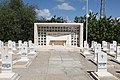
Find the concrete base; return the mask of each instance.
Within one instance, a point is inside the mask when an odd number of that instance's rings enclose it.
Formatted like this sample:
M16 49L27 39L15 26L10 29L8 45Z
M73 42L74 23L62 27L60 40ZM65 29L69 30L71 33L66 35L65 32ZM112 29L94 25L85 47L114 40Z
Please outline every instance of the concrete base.
M94 59L93 59L96 63L97 61L97 57L94 57Z
M6 72L8 73L1 73L0 75L0 79L6 79L13 80L17 80L21 77L17 74L12 72L13 73L10 72Z
M20 50L17 54L21 54Z
M83 52L83 54L91 54L89 51L87 52Z
M13 52L9 52L7 53L14 54L14 52Z
M17 60L20 61L24 62L25 60L25 62L30 60L28 58L24 59L20 58L22 59Z
M32 51L34 52L30 52L27 54L36 54L36 52Z
M108 50L109 49L105 48L102 50L107 52Z
M117 62L120 62L120 59L116 59Z
M114 76L110 73L105 71L106 72L95 72L95 74L99 77L103 77L110 76Z
M114 63L120 64L120 60L118 59L119 60L115 59L111 59L111 61L116 62Z
M109 52L109 54L117 54L114 52Z
M91 72L91 76L96 80L111 80L109 79L114 80L120 80L118 78L114 76L110 73L106 71L102 72Z
M26 68L30 66L28 65L30 65L32 61L28 59L24 60L23 59L20 59L13 61L13 65L14 63L13 68Z
M18 49L14 48L13 47L13 51L16 51Z

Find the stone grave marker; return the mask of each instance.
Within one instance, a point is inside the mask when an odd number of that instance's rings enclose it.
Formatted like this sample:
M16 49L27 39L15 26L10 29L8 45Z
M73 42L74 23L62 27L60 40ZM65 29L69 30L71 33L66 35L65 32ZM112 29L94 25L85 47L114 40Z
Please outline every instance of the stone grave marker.
M32 42L29 48L29 54L36 54L35 49L35 47L33 43Z
M28 41L28 45L29 51L27 52L30 52L30 50L32 42L31 40Z
M95 45L94 57L94 61L97 61L97 56L100 51L101 53L101 44L96 44L98 45Z
M2 40L1 42L2 48L4 46L4 42Z
M117 46L117 51L116 56L116 60L120 62L120 46Z
M93 45L93 50L95 53L95 47L97 44L97 42L94 42Z
M29 60L28 57L28 49L27 42L24 42L22 45L21 57L20 61L28 61Z
M107 42L106 41L102 41L102 47L103 51L107 51L108 50L107 46Z
M32 41L30 39L28 42L28 47L30 47L32 43Z
M12 72L12 54L9 54L7 48L8 47L3 47L2 52L2 72Z
M0 39L0 48L2 48L2 41Z
M105 76L109 77L110 76L115 78L112 74L107 71L107 54L105 52L99 51L98 54L97 67L97 72L94 73L96 73L98 77L107 77Z
M0 39L0 54L1 54L2 42Z
M19 75L13 72L12 69L13 68L12 65L12 54L10 53L8 53L8 47L2 47L1 53L2 52L1 56L2 60L1 71L0 76L0 80L2 79L3 80L3 79L12 80L17 80L19 77Z
M112 44L110 44L109 54L115 54L114 49L114 45Z
M84 41L84 45L83 54L90 54L89 49L89 45L88 47L87 41Z
M107 54L103 52L98 52L98 72L106 72L107 70Z
M18 43L18 54L21 54L22 42L22 40L19 40Z
M13 54L13 44L11 40L9 40L8 43L8 52L12 54Z
M16 43L17 42L13 41L13 49L15 52L16 48Z
M29 43L29 53L27 54L35 54L36 52L35 51L35 47L31 40L27 43Z
M91 43L91 48L93 51L94 42L93 40Z
M113 41L114 51L118 50L117 49L117 42L115 41Z

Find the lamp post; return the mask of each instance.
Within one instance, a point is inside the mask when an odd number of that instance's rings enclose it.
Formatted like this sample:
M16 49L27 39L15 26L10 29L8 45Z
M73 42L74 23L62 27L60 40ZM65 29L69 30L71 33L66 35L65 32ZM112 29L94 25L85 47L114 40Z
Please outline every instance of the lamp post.
M88 37L88 0L86 0L86 42L88 39L87 40Z

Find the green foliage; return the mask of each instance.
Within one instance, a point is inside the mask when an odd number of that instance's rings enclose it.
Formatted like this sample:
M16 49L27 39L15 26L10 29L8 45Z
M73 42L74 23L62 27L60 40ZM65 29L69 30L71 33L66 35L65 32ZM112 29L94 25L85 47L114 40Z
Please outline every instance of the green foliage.
M61 17L56 17L56 15L55 15L49 20L44 19L46 18L41 17L40 20L36 20L36 22L45 23L63 23L68 21Z
M101 19L97 18L97 12L95 15L92 11L92 13L89 13L88 24L88 41L90 44L92 40L93 42L93 40L99 42L103 41L104 40L109 42L113 42L111 41L116 40L118 42L120 42L120 34L119 36L120 32L120 20L115 19L117 18L113 19L112 20L111 16L107 18L108 17L100 18ZM77 17L77 15L74 19L74 22L79 23L79 22L83 22L84 24L84 39L85 41L86 26L85 28L86 22L86 16Z
M25 4L21 1L23 0L7 0L3 2L2 0L0 3L0 29L1 27L0 32L0 39L4 41L8 41L10 39L16 41L18 41L20 39L26 41L24 40L29 40L29 39L33 40L33 25L35 21L36 15L36 14L34 10L34 6L28 5L23 5Z
M49 23L53 22L58 23L63 23L68 21L63 18L64 17L56 17L56 15L51 18L50 20L46 20L45 18L41 17L41 19L37 19L36 16L35 7L31 5L25 4L24 5L23 0L0 0L0 40L7 41L11 39L12 40L16 41L20 40L20 39L24 41L27 40L33 40L33 38L34 32L33 34L34 26L34 22L40 22L45 23L45 22ZM114 19L110 18L112 17L97 18L97 13L95 14L93 12L89 13L90 16L88 18L88 41L90 42L94 40L95 41L101 42L103 40L111 42L111 41L116 40L118 42L120 42L120 20L116 18ZM74 22L79 23L84 23L84 26L85 26L86 20L86 16L82 16L78 17L77 16L74 18ZM85 27L84 28L84 41L85 39L85 35L86 31Z

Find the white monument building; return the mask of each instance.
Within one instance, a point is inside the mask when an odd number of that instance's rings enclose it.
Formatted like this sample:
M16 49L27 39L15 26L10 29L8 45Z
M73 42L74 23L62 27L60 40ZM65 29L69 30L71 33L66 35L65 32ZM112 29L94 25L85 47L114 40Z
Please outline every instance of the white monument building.
M63 46L77 46L81 48L83 48L83 23L34 23L34 42L36 46L56 46L54 45Z

